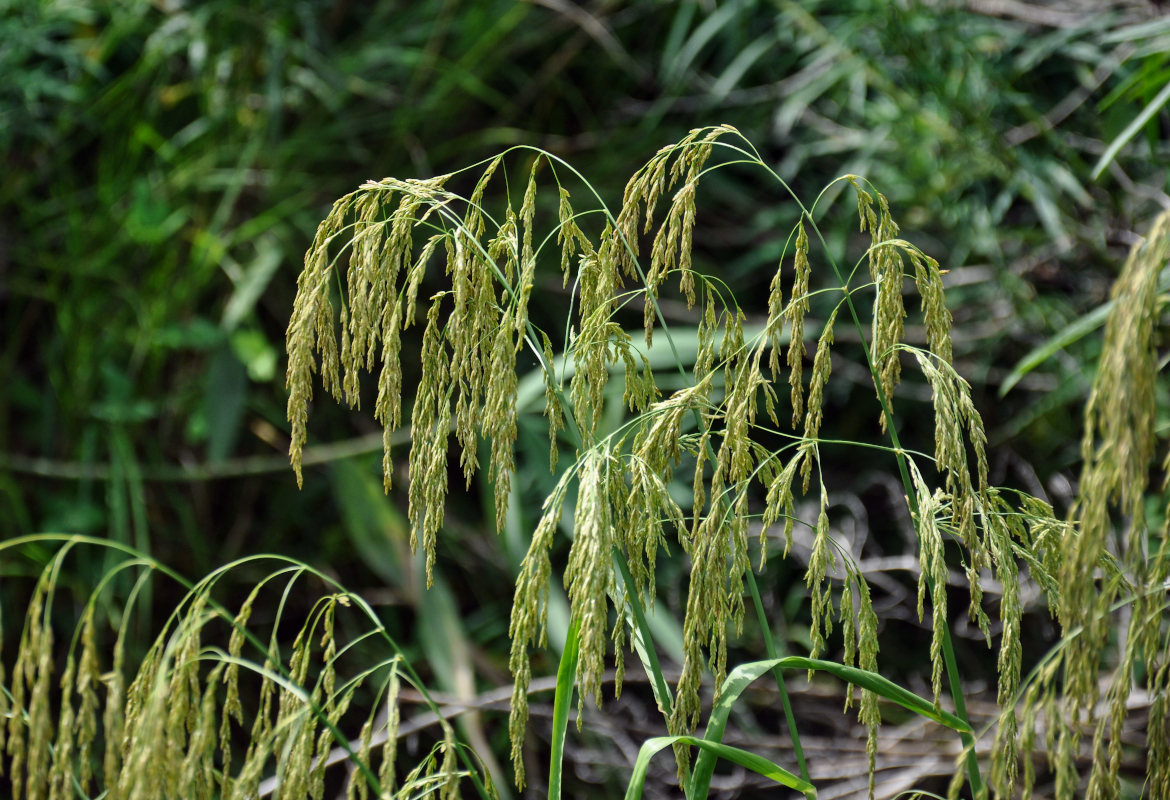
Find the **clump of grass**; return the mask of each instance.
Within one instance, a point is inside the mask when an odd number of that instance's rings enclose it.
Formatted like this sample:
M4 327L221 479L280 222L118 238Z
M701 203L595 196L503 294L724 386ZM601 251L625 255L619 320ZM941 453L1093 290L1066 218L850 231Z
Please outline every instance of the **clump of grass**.
M6 755L14 799L35 800L99 796L129 800L165 797L199 798L322 797L331 748L342 746L352 767L346 797L459 796L459 782L469 778L486 797L483 781L455 740L453 728L440 717L442 734L432 753L399 779L396 769L399 688L404 681L418 688L432 705L425 688L365 601L339 588L311 603L300 621L290 607L299 607L311 581L330 583L309 566L289 560L259 581L234 614L216 600L217 589L229 575L260 560L248 559L223 567L193 586L155 561L126 547L86 537L40 535L7 541L0 548L4 558L16 560L22 548L56 542L63 544L44 567L32 593L11 678L4 685L6 723L0 727L0 747ZM81 548L113 550L123 558L85 602L67 650L61 678L53 679L59 655L52 634L67 603L57 598L64 561ZM150 580L176 580L188 590L135 669L126 663L127 635L135 601ZM392 655L373 664L352 658L360 639L379 638ZM110 608L108 595L114 578L126 571L135 578L124 608ZM338 615L351 614L368 632L348 641L339 637ZM287 624L298 628L290 651L282 651L277 629ZM269 630L265 636L251 620L260 604ZM360 725L361 735L351 744L341 728ZM108 658L97 644L115 636ZM375 734L383 744L377 753L370 745ZM103 630L106 618L114 619L114 631ZM226 649L207 640L227 641ZM354 707L355 697L367 708Z
M430 582L444 517L451 439L467 483L478 473L481 438L486 440L497 528L507 523L517 428L519 351L528 348L543 374L555 487L546 498L517 577L509 630L514 686L509 729L517 784L523 785L532 648L546 644L555 541L562 521L571 518L573 534L564 575L572 621L558 672L549 794L559 796L560 760L573 692L599 703L610 638L620 680L627 641L650 678L670 736L646 742L629 787L636 797L652 754L673 744L683 788L692 799L705 796L714 757L730 759L814 798L794 717L787 715L801 774L721 743L727 715L747 683L771 671L786 699L781 668L824 671L860 689L858 715L867 728L872 794L880 696L956 732L965 750L951 793L1011 795L1017 782L1031 790L1035 721L1044 710L1062 798L1078 791L1072 761L1082 721L1093 721L1106 621L1120 602L1133 611L1106 717L1097 722L1089 789L1103 797L1117 786L1121 718L1138 663L1151 690L1165 686L1165 531L1147 531L1141 513L1153 436L1155 280L1170 246L1166 217L1131 258L1118 285L1118 316L1108 327L1105 359L1089 403L1081 496L1067 521L1041 500L990 485L983 422L955 367L940 264L901 237L887 200L858 176L846 176L868 244L855 266L846 270L823 246L816 205L802 209L771 283L763 324L752 326L726 285L695 267L693 237L699 188L711 171L747 165L787 188L737 130L727 125L701 129L662 149L628 181L620 210L576 207L566 184L582 178L552 154L520 148L484 162L469 197L448 189L457 177L372 181L334 203L307 254L287 335L291 460L299 482L315 373L337 401L359 405L361 372L377 373L376 419L384 426L384 486L392 486L395 432L404 424L403 333L422 318L421 371L410 412L409 523ZM101 684L105 685L104 784L111 797L254 797L270 768L281 794L320 796L331 749L340 744L354 766L352 796L454 795L464 777L485 797L495 790L447 724L437 748L396 786L396 698L403 679L426 691L367 604L338 587L310 609L285 659L275 629L306 566L294 563L261 582L234 615L217 605L212 591L227 568L192 586L127 686L123 681L126 620L119 624L110 673L100 673L93 612L106 584L90 596L66 663L56 726L51 722L53 647L50 611L64 547L35 587L10 682L6 749L16 790L31 799L89 792ZM930 617L931 698L919 697L879 674L878 621L866 576L834 537L822 447L863 447L898 471L915 529L919 560L918 613ZM979 763L948 623L947 548L960 550L970 592L969 616L993 644L981 583L989 573L1000 583L996 755L988 771ZM769 528L782 525L786 558L796 524L810 524L813 544L804 579L811 605L810 653L785 657L774 648L753 575L752 536L759 536L757 566L764 564ZM839 442L826 437L826 398L841 326L853 329L872 380L874 441ZM644 610L656 599L657 555L675 545L689 560L681 678L667 685ZM1065 630L1061 645L1030 682L1021 682L1021 581L1037 580ZM904 445L897 426L898 386L914 366L932 397L933 457ZM574 304L563 335L540 329L529 312L538 266L551 249ZM353 644L338 643L336 616L354 605L392 655L345 675L340 667ZM750 664L729 665L729 640L745 623L745 596L751 598L769 651ZM696 319L694 359L683 359L659 301L675 291ZM1169 760L1160 699L1150 716L1151 786L1166 787ZM251 614L276 578L287 578L267 644L250 633ZM904 290L909 276L917 290L926 346L906 341ZM490 197L506 179L508 155L527 157L527 179L518 211L507 188ZM681 387L669 392L648 356L653 341L666 341ZM344 735L359 688L374 683L373 699L352 745ZM555 228L543 233L537 224L542 173L554 181ZM1117 559L1107 555L1115 501L1134 522ZM701 683L709 673L718 687L705 736L698 738ZM248 729L239 686L241 670L260 681ZM797 496L808 495L819 510L814 522L797 518ZM604 412L617 388L627 415L615 425ZM620 319L641 304L641 337L628 333ZM202 644L211 625L222 625L228 649ZM435 272L448 277L449 287L420 299ZM806 330L813 307L828 311L819 332ZM118 570L162 567L136 556ZM806 341L816 337L810 372L805 377ZM563 444L576 454L567 467L556 460ZM841 660L825 660L838 630Z

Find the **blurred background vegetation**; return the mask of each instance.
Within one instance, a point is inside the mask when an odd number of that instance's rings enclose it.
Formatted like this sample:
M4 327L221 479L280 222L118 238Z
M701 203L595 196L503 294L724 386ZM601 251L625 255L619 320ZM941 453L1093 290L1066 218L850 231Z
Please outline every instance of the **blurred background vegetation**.
M997 0L528 0L313 0L260 3L165 0L0 0L0 537L42 531L83 533L133 544L194 578L242 555L271 551L304 558L370 598L444 691L467 693L507 685L507 623L513 577L534 514L515 514L507 536L496 538L479 487L452 508L440 544L441 582L424 595L407 547L403 492L382 493L373 408L350 414L326 402L315 407L304 491L287 468L283 338L303 254L332 201L370 177L423 177L460 168L516 143L541 146L571 161L615 207L626 178L658 148L700 125L727 122L741 129L808 204L834 176L864 174L886 195L907 236L948 267L960 372L973 382L992 437L994 480L1046 495L1063 510L1078 457L1079 415L1098 345L1099 310L1127 249L1169 197L1166 99L1170 70L1170 22L1154 3ZM724 278L741 299L763 294L798 211L778 187L724 170L700 194L695 264ZM847 515L876 558L911 552L900 492L880 474L843 465L839 483L856 501ZM801 642L800 569L778 562L763 577L779 627ZM521 434L516 492L538 500L550 485L542 423ZM856 243L856 217L830 193L817 208L831 248L843 254ZM18 609L43 553L0 563L0 603ZM569 308L555 264L542 264L540 281L553 325ZM909 602L889 605L891 633L926 644ZM861 372L856 395L831 398L848 436L851 402L873 402ZM662 599L674 609L681 593L666 564ZM98 563L78 565L78 585L91 585L104 568ZM2 626L5 650L19 632L15 617ZM977 641L972 663L994 663ZM484 734L504 746L496 718ZM584 782L611 779L583 769Z

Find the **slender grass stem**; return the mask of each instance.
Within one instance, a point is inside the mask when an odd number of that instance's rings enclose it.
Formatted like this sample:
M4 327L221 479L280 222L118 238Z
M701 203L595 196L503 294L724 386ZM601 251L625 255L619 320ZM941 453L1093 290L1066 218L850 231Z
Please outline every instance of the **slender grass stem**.
M772 672L778 686L787 726L793 745L801 777L806 781L811 781L803 751L791 702L787 692L782 669L778 666L773 668ZM749 590L757 616L760 629L764 639L766 653L770 660L782 659L782 652L777 646L772 635L769 621L766 616L753 570L749 569L745 572Z

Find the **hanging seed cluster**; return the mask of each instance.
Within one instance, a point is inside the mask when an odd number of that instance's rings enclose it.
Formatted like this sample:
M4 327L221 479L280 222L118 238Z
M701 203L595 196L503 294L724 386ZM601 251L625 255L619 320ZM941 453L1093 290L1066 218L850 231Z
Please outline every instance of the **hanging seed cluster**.
M1121 796L1122 734L1132 693L1142 683L1152 700L1146 725L1147 775L1145 790L1150 797L1170 797L1170 710L1166 696L1170 683L1170 635L1166 628L1166 588L1170 580L1170 538L1166 523L1152 531L1146 504L1152 466L1156 459L1156 382L1159 370L1158 325L1166 297L1159 290L1159 279L1170 260L1170 211L1157 217L1145 239L1133 247L1111 293L1112 308L1106 322L1103 349L1086 408L1082 450L1083 465L1076 500L1059 544L1063 555L1051 567L1059 578L1058 617L1067 639L1058 656L1050 661L1027 690L1024 705L1023 747L1035 746L1037 720L1046 722L1044 746L1056 768L1056 795L1064 797L1082 791L1082 776L1075 767L1085 731L1093 731L1086 797L1107 798ZM1115 664L1102 663L1101 654L1114 636L1121 643ZM1161 474L1170 476L1169 452L1160 458ZM1032 784L1031 763L1025 759L1025 787ZM1123 604L1129 609L1127 625L1116 609Z
M523 781L520 753L526 721L530 647L544 644L551 549L571 486L575 482L574 538L564 579L582 641L576 676L583 695L598 698L608 638L624 642L623 614L611 628L611 607L622 608L626 591L652 602L655 555L673 537L692 563L683 626L685 660L670 723L673 732L692 731L698 722L700 677L708 667L720 681L726 672L728 629L743 624L743 572L748 569L752 485L763 490L763 531L782 522L790 542L794 513L793 483L812 491L837 323L847 306L845 290L820 331L806 382L805 322L810 308L810 218L802 217L771 283L764 334L746 341L743 314L692 262L697 190L712 153L737 131L721 126L698 130L658 152L627 184L620 209L594 240L583 231L567 190L558 184L556 236L564 282L575 287L575 306L567 342L568 380L553 368L554 342L526 318L537 254L533 247L537 168L546 156L536 157L518 214L510 206L489 225L482 198L502 159L491 160L466 201L443 189L449 179L374 182L337 202L309 250L288 335L292 460L298 474L314 368L332 393L356 406L357 372L380 365L377 416L386 429L385 480L391 481L390 437L401 421L400 335L414 321L416 296L427 269L438 268L450 278L450 287L429 299L421 355L422 375L412 409L409 499L412 536L432 563L445 500L449 433L453 433L468 482L476 472L477 435L490 440L498 526L505 520L516 425L515 356L525 337L543 360L553 469L560 435L571 434L579 457L547 499L517 581L510 631L515 682L511 725L514 764ZM942 535L955 533L969 550L968 574L973 586L972 614L988 629L979 601L979 571L993 565L1005 575L1015 568L1013 550L976 521L996 514L987 484L983 429L966 385L951 369L950 323L937 262L900 238L885 198L851 175L862 230L871 240L866 256L874 297L869 348L882 426L888 426L905 344L903 291L908 273L916 283L928 338L928 349L913 351L935 394L936 460L947 485L932 493L921 480L916 512L923 530L923 600L929 595L935 634L932 656L936 697L942 669L940 645L946 613ZM689 307L699 306L698 348L690 385L663 399L647 362L614 318L632 283L642 298L645 342L661 327L658 294L672 282ZM821 508L806 580L813 602L813 656L823 651L834 624L830 575L839 568L828 517L828 491L818 478ZM876 668L876 623L864 578L854 570L847 573L839 614L850 661ZM778 428L776 382L785 381L797 443L793 451L770 452L753 438L761 412ZM617 434L598 439L608 381L616 371L624 375L624 400L636 420ZM335 239L350 244L343 307L335 316L329 290L342 259ZM694 496L689 515L666 489L685 464ZM611 559L615 548L628 561L635 585L617 589ZM862 717L876 727L876 700L862 697ZM652 234L648 267L641 258L642 237ZM1003 615L1018 620L1019 605L1004 604ZM1017 679L1009 678L1002 691L1014 691Z

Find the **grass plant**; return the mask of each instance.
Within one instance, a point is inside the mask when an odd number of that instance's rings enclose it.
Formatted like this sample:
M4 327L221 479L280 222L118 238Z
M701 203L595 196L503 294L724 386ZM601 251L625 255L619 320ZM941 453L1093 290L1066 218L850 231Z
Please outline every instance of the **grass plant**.
M705 798L716 759L733 761L811 798L817 793L803 758L784 766L721 740L747 684L770 674L786 699L785 669L834 675L866 729L871 791L884 700L951 732L962 744L951 796L1027 795L1035 784L1032 751L1048 752L1059 796L1118 797L1125 702L1136 684L1150 691L1148 795L1170 796L1170 744L1165 738L1167 531L1144 522L1154 440L1158 280L1170 247L1170 217L1162 216L1131 256L1115 289L1100 368L1086 414L1083 474L1077 502L1065 517L1040 498L991 485L983 423L968 385L952 366L951 322L939 262L902 237L887 199L858 175L845 175L799 213L763 301L742 307L720 275L697 270L692 258L701 187L712 174L735 169L788 192L787 184L735 128L725 125L696 130L658 152L630 179L616 211L565 160L546 151L520 146L458 173L427 179L370 181L335 202L306 255L287 335L291 462L301 482L309 413L318 379L337 401L360 406L367 371L376 383L375 417L384 429L383 488L395 488L403 431L409 432L407 526L428 586L443 580L436 559L455 460L468 489L480 474L497 531L514 528L521 489L513 485L521 416L534 408L546 417L553 479L516 567L509 665L514 681L509 726L514 781L524 787L534 651L549 647L552 610L564 602L569 620L557 671L548 795L561 796L563 749L574 701L601 703L605 667L612 658L619 693L628 647L648 677L668 735L645 740L629 779L627 797L639 797L652 755L671 747L686 797ZM4 773L16 798L315 797L341 790L347 797L498 796L508 781L467 743L369 603L328 575L286 558L258 579L259 558L234 562L193 584L125 543L47 534L0 542L5 559L20 554L39 566L10 674L0 673ZM915 532L919 618L929 619L928 697L882 676L871 582L835 534L832 483L822 455L850 447L897 475ZM952 636L948 564L965 573L970 616L996 654L999 717L991 762L980 762ZM796 527L808 528L813 545L803 579L810 612L808 654L787 655L775 643L753 571L790 554ZM669 681L650 614L659 600L658 572L668 558L686 565L680 677ZM828 398L836 363L863 362L874 395L865 438L837 436ZM137 598L158 578L179 583L185 593L140 664L126 664L125 640ZM1061 626L1061 643L1024 679L1021 586L1037 584ZM397 748L403 686L421 694L438 723L432 749L411 763ZM860 236L853 264L834 257L819 224L842 187L855 197ZM94 547L118 555L92 592L61 581L65 560ZM912 379L929 390L933 442L905 441L900 428L912 403L898 388ZM559 319L538 308L538 261L558 261L569 304ZM767 650L746 663L731 663L738 635L757 624ZM1085 730L1093 730L1092 767L1080 775L1073 759ZM252 587L242 602L227 603L226 579L240 572ZM77 617L64 652L54 644L70 604ZM339 746L349 771L341 787L326 767ZM785 704L788 732L800 754L801 722ZM404 350L404 330L423 327L418 353ZM997 610L982 601L988 579L1002 587ZM909 341L905 319L920 317L923 341ZM417 386L407 391L403 363L419 363ZM1129 615L1124 637L1109 638L1120 610ZM702 737L704 681L715 688ZM904 290L912 282L918 301L908 310ZM544 389L530 398L529 369ZM448 286L425 297L439 275ZM667 299L687 312L664 313Z

